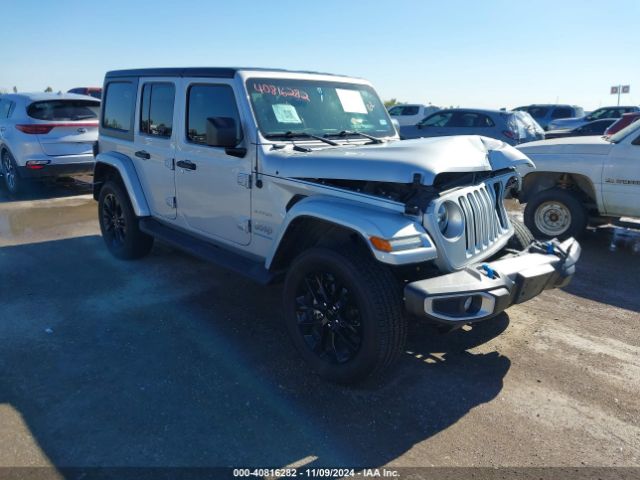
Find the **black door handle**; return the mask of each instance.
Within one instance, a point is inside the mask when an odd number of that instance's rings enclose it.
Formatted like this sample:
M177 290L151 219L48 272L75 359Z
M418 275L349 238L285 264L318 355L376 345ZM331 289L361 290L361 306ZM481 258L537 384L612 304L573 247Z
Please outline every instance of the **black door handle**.
M135 152L135 156L142 159L146 160L151 158L151 155L147 152L143 150Z
M189 160L181 160L175 163L180 168L181 168L189 170L196 170L197 168L196 164L192 162Z

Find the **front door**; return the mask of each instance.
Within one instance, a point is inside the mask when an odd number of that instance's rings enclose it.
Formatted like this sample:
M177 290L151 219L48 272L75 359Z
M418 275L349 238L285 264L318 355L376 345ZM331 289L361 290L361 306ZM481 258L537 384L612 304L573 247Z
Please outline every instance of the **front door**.
M176 219L174 168L175 143L177 135L173 128L174 118L176 87L174 80L149 78L139 83L139 109L135 117L137 122L134 132L134 141L135 147L132 157L144 189L151 210L156 215L170 219Z
M640 205L640 136L637 132L624 139L620 143L613 145L605 162L603 173L602 193L607 214L615 216L638 216L638 205Z
M251 165L250 154L242 158L228 154L225 148L216 145L207 134L208 120L217 117L233 118L236 123L238 143L242 145L242 124L236 102L236 97L231 81L227 82L223 79L218 80L192 79L187 78L181 91L185 92L185 130L181 132L179 145L176 155L176 182L178 211L188 229L203 235L246 246L250 241L250 216L251 208L250 181Z

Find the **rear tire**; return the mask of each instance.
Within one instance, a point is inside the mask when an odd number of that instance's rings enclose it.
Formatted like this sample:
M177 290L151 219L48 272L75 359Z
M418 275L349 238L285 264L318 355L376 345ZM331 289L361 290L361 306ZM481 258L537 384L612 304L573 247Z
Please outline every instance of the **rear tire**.
M351 248L339 253L331 249L315 247L304 252L295 259L286 277L283 296L286 327L296 348L309 365L323 378L336 383L347 384L359 382L390 367L403 352L407 333L407 321L403 313L402 292L401 284L386 267L380 264L367 253Z
M99 222L102 235L109 250L115 257L126 260L138 259L147 255L153 246L153 238L139 230L139 221L134 212L128 195L120 183L110 180L101 188L99 198Z
M562 240L572 237L578 237L583 234L587 226L588 218L586 209L578 196L573 191L557 188L553 188L535 194L527 203L524 213L524 220L526 225L531 231L535 238L544 239L558 238Z
M11 154L6 150L4 150L0 158L1 163L0 167L2 171L5 187L11 197L14 197L21 193L23 180L20 178L16 162Z

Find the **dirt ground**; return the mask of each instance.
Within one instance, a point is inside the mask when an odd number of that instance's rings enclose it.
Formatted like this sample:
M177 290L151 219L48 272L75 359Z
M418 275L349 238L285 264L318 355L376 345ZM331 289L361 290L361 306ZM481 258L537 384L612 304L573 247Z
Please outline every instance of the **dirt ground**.
M608 231L590 232L583 240L583 255L576 278L566 289L550 291L488 322L443 336L424 324L412 324L407 353L390 376L365 388L346 388L327 384L310 373L291 345L280 322L280 287L263 287L158 244L146 259L127 263L112 258L104 246L97 225L96 205L84 184L42 187L27 199L15 202L0 196L0 466L240 466L244 467L325 466L640 466L640 257L623 248L610 253Z

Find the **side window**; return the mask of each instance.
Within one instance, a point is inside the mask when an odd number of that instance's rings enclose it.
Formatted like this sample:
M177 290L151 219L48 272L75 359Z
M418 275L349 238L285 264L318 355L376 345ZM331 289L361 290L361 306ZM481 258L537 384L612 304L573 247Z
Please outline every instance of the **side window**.
M242 138L242 133L238 111L234 94L232 88L227 85L192 85L188 91L187 106L188 104L187 117L187 139L191 142L204 145L217 146L214 144L207 143L207 127L211 118L218 117L224 117L234 119L237 131L236 132L238 143Z
M413 115L417 115L419 112L419 107L417 106L406 106L403 111L403 115L409 115L409 116Z
M9 104L10 104L9 107L7 115L7 117L11 117L15 109L15 102L10 101Z
M552 113L551 118L555 119L568 118L572 117L572 113L573 113L571 108L570 108L559 107L554 109Z
M493 121L488 116L472 112L457 112L447 123L445 126L449 127L466 128L479 128L490 127L494 125Z
M446 125L451 118L453 114L449 112L445 113L437 113L430 116L421 121L420 124L425 127L442 127Z
M143 86L141 98L140 124L139 126L140 132L144 134L166 138L171 137L172 129L175 94L175 86L171 83L148 83Z
M399 106L395 106L390 109L388 113L392 116L397 116L402 115L402 113L403 107Z
M133 116L135 101L135 90L132 82L116 81L108 84L106 90L103 106L103 110L102 127L115 130L126 133L131 131L133 122Z

